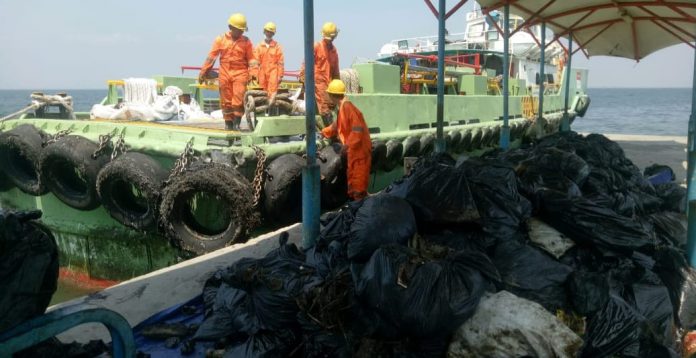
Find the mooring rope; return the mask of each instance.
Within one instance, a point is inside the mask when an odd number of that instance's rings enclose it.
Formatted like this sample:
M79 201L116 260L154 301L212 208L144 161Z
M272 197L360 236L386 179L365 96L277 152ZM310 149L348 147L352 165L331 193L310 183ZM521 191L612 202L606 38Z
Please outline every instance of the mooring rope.
M359 77L357 71L354 69L344 69L340 71L340 76L341 80L345 83L347 93L358 93L360 85L359 82Z
M71 119L75 119L73 107L72 97L65 95L48 95L41 93L32 93L30 96L31 100L31 104L21 110L0 118L0 122L2 122L14 118L23 114L37 109L47 105L62 105L67 111Z

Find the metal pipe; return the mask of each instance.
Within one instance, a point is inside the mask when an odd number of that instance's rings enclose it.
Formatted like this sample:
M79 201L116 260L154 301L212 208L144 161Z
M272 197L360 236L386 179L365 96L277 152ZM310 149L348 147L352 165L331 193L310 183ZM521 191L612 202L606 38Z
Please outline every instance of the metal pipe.
M569 109L570 80L571 74L572 53L573 39L571 30L568 37L569 44L568 45L568 58L565 70L565 75L564 112L563 117L561 123L560 131L565 132L570 131L570 124L568 111Z
M506 150L508 149L510 142L509 113L509 37L510 32L509 27L509 5L507 2L504 6L504 22L503 41L504 45L503 64L503 125L501 129L500 144L501 149Z
M445 74L444 67L445 63L444 59L445 55L445 24L446 0L439 0L438 25L438 57L437 62L438 66L437 79L437 102L436 107L437 111L436 126L436 131L435 152L442 153L446 150L443 130L444 118L444 78Z
M686 251L690 266L696 269L696 181L695 173L696 157L696 65L696 52L694 55L694 62L692 84L692 104L691 113L688 126L688 137L687 148L688 152L687 165L687 215L688 219L687 230L687 244Z
M302 244L303 248L309 248L313 246L319 234L320 196L319 185L320 179L318 166L316 162L316 136L315 93L314 55L313 42L314 25L313 12L313 0L304 0L304 35L305 81L306 125L306 139L307 164L302 173L302 195L303 235Z
M543 109L543 105L545 86L545 81L546 77L545 72L545 60L546 38L546 23L542 21L541 26L541 38L540 47L541 51L540 64L540 78L539 89L538 112L538 116L536 124L536 135L539 139L543 134L543 117L544 113Z

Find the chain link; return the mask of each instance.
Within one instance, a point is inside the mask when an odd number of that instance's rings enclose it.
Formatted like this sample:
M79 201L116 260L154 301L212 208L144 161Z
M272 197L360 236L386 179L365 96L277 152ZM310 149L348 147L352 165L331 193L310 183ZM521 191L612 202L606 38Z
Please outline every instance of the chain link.
M105 134L103 135L99 135L98 139L99 141L97 149L93 152L92 156L92 159L96 159L99 155L103 154L109 146L111 142L111 140L113 136L112 134Z
M253 207L257 207L259 204L263 182L265 170L264 171L265 164L267 157L263 149L255 145L251 147L254 149L257 159L257 163L254 177L252 185L254 192L253 203Z
M113 150L111 154L110 160L112 161L120 154L125 154L127 151L127 147L125 143L123 134L120 134L113 147Z
M47 140L43 143L43 147L44 147L56 142L59 139L71 133L72 133L72 129L65 129L67 130L62 130L57 132L53 135L48 135L48 136Z
M172 169L168 178L168 179L164 182L168 184L175 176L179 175L185 171L189 164L195 160L195 152L193 148L193 137L187 142L187 143L179 158L175 162L174 166Z

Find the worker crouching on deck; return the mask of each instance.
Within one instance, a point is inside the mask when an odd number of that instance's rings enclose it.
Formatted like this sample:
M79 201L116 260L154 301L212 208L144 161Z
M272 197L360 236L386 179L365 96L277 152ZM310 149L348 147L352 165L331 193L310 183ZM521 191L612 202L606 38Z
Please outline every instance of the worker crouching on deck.
M330 100L338 109L337 120L322 130L322 135L327 138L338 137L347 155L347 162L348 196L354 200L359 200L367 196L367 190L369 179L372 146L368 127L360 110L345 97L346 87L342 80L335 79L330 82L326 91Z
M243 34L247 29L247 23L244 15L237 13L230 16L228 20L228 32L216 38L199 75L199 82L203 82L207 78L218 56L220 57L219 88L220 94L220 103L227 130L238 130L244 110L243 99L246 87L250 79L249 66L256 66L257 62L255 58L251 41Z

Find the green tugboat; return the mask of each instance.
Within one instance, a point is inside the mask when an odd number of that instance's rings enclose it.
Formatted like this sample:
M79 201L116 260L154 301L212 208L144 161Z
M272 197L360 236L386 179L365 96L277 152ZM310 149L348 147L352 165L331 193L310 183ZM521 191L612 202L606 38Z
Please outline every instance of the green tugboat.
M143 80L109 81L109 95L89 113L72 112L69 97L35 95L34 104L24 114L0 121L0 206L7 209L43 211L42 222L53 231L59 243L63 274L77 274L84 279L124 280L175 263L182 257L208 252L246 239L251 234L299 220L301 209L300 174L303 163L305 123L295 83L287 82L279 97L288 104L270 111L263 92L250 90L246 99L247 131L225 131L223 121L209 114L219 108L219 101L207 92L216 86L197 84L194 77L154 76L143 96ZM373 172L369 191L376 192L403 174L404 158L425 156L434 150L436 98L436 55L426 38L397 40L381 50L378 61L358 64L342 72L350 91L349 98L363 113L373 139ZM503 98L500 85L502 57L494 27L479 14L470 15L464 40L448 42L446 54L444 126L448 152L453 155L477 155L498 146L503 113ZM562 67L557 47L548 46L545 69L550 75L539 79L539 53L521 31L515 36L522 36L512 50L509 111L512 146L558 130L564 110L564 87L559 85L570 75L570 119L583 115L589 105L586 70ZM332 209L345 202L345 171L337 146L318 139L322 177L322 209ZM540 81L546 83L543 120L538 122L537 96ZM166 121L143 121L146 112ZM150 99L150 110L142 110L142 100Z

